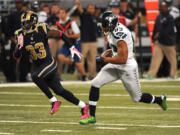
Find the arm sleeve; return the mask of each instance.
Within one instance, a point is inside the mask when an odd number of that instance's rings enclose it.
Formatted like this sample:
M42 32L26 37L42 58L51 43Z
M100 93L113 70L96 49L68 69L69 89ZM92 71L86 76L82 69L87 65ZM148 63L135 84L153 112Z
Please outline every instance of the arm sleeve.
M156 18L153 32L152 39L153 41L157 40L155 38L155 36L158 31L158 20L159 20L157 15L157 18Z
M71 24L74 35L75 34L81 33L80 32L79 28L76 22L74 21L72 21L72 24Z
M73 44L69 38L63 33L62 33L61 37L65 43L65 45L69 47L70 49L73 45Z
M127 26L130 24L132 20L127 18L125 18L126 23L126 27Z

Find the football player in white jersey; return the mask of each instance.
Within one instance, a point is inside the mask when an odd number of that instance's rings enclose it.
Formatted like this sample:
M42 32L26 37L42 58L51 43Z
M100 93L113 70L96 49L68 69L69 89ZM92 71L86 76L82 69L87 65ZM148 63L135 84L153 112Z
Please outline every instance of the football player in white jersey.
M106 35L111 48L103 53L98 59L97 57L97 61L101 63L107 63L101 70L96 77L92 80L90 92L89 97L89 102L90 114L89 118L84 119L80 120L80 124L83 124L96 123L95 110L96 112L96 106L99 99L100 92L100 88L104 85L117 80L121 79L123 84L125 88L128 92L134 102L155 103L159 105L163 110L167 110L166 96L162 95L158 97L152 95L148 93L141 93L141 88L139 80L138 71L138 66L133 53L133 40L131 32L123 25L118 22L118 20L117 16L110 11L106 11L108 12L103 13L102 18L102 22L101 20L103 30L105 34Z

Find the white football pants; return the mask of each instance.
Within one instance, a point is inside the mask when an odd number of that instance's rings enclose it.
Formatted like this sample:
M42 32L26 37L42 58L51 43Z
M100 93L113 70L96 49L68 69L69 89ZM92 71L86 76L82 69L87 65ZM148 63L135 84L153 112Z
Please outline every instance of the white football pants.
M142 94L141 92L141 88L139 80L138 69L137 64L133 65L134 66L123 67L123 65L114 64L110 64L110 63L106 65L105 65L98 74L92 81L92 83L91 85L97 88L99 88L106 84L120 79L122 82L126 90L127 90L131 97L134 102L138 102L141 98Z

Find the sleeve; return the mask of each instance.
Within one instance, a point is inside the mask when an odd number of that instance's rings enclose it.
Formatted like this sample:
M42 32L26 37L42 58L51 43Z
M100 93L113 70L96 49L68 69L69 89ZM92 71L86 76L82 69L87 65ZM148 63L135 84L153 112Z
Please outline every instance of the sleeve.
M167 20L169 20L168 25L168 27L167 27L170 34L171 35L176 35L177 31L177 30L174 19L172 16Z
M80 30L76 22L74 21L72 21L72 25L71 23L72 29L74 34L76 34L80 33Z
M153 41L157 40L155 38L156 33L160 32L159 31L158 28L158 24L159 16L156 17L158 18L156 18L153 32L152 39Z
M126 26L128 26L131 22L133 20L126 18L125 17Z
M73 44L69 38L62 32L62 33L61 37L66 44L64 44L70 48L74 45Z

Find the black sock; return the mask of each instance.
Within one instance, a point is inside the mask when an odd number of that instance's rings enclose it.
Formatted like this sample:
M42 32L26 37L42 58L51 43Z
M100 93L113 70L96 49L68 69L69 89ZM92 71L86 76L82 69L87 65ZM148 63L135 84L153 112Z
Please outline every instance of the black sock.
M161 104L162 100L161 97L156 97L148 93L142 93L141 99L140 102L149 103L154 103Z
M76 105L78 105L80 100L74 96L74 94L69 91L65 89L61 92L61 94L60 95L65 99L70 102Z
M153 99L153 96L151 94L147 93L142 93L141 99L140 102L149 103L151 103Z
M96 110L96 106L90 105L89 104L90 111L90 115L95 117Z
M90 115L95 117L96 110L96 106L97 102L99 99L100 91L99 93L99 88L97 88L93 86L91 86L89 97L89 101Z
M162 98L160 97L155 97L154 103L161 104L162 102Z

